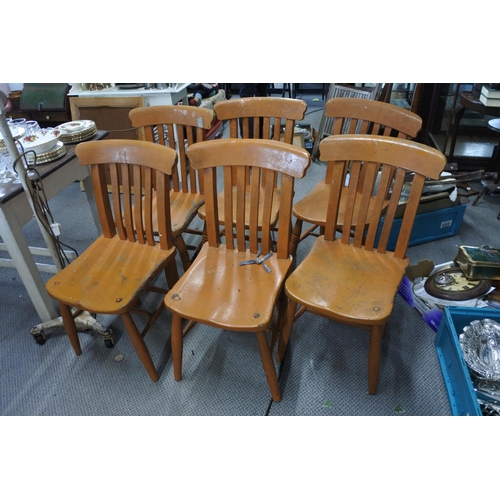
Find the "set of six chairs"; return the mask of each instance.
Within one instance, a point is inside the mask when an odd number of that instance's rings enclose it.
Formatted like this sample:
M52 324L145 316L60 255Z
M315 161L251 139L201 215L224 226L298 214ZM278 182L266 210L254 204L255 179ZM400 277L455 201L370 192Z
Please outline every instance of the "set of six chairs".
M334 98L326 103L325 113L334 118L334 129L320 144L320 163L325 172L324 179L300 200L294 200L295 184L306 175L312 159L306 150L293 144L295 124L304 118L307 106L301 99L264 97L233 99L215 104L217 118L229 122L229 139L205 140L215 114L207 109L179 105L136 108L129 115L143 140L112 140L78 144L76 152L82 166L90 166L103 233L83 254L47 282L47 290L58 302L66 330L76 354L82 354L74 319L81 311L121 316L138 356L154 382L159 378L144 338L165 307L170 311L173 368L175 380L182 379L183 337L198 323L229 331L255 333L272 400L282 399L274 360L283 361L293 324L305 311L370 331L368 359L368 393L375 394L377 389L382 338L393 308L394 297L409 261L405 255L425 179L438 179L447 159L435 149L412 141L423 123L417 115L391 104L354 98ZM404 184L411 185L395 250L386 249ZM162 298L153 311L145 311L141 299L143 292L157 292ZM309 253L298 263L297 246L308 236L316 238ZM201 244L195 249L188 246L183 235L188 232L199 234ZM136 313L148 316L145 327L140 331L131 316ZM196 216L202 221L203 230L189 228ZM159 274L165 273L167 289L156 285ZM182 269L179 274L175 256L178 252Z

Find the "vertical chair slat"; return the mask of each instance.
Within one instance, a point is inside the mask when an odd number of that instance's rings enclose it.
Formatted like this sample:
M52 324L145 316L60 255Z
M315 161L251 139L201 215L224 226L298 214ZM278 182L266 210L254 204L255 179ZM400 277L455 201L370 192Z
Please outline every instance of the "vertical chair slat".
M381 216L393 176L393 169L391 165L386 165L381 168L381 175L380 175L377 193L375 197L372 219L370 220L365 242L365 248L368 250L373 250L381 218Z
M392 186L392 193L390 201L387 207L387 209L384 222L377 247L377 251L380 253L385 253L387 246L390 233L399 202L399 193L400 195L404 183L406 170L398 167L395 171L394 182Z
M119 166L121 174L122 183L121 184L122 189L123 205L123 214L126 236L129 241L135 241L133 217L132 214L132 195L131 193L132 189L130 177L130 169L129 165L125 164L120 164Z
M258 250L258 238L259 216L260 181L258 173L255 168L252 172L251 184L249 192L250 196L250 204L249 208L250 212L249 217L249 248L251 252L256 253Z
M225 231L224 231L226 242L226 246L232 250L234 247L233 234L234 230L233 215L233 183L235 183L233 176L236 171L236 167L231 166L227 167L225 166L223 169L224 197L224 209ZM219 219L217 214L217 221Z
M210 246L219 246L220 240L220 235L218 211L217 192L217 171L215 167L211 168L207 168L202 172L204 179L204 183L206 191L205 204L207 221L214 221L213 225L209 223L207 225L207 241ZM231 169L224 167L224 183L230 193L231 191ZM233 249L232 230L231 226L225 230L228 234L228 229L231 229L228 235L226 234L226 248ZM230 210L231 204L227 205L227 199L224 199L226 212L228 206Z
M294 189L294 178L289 175L282 173L280 182L282 189L280 203L280 219L286 223L280 224L278 232L278 238L276 246L276 250L278 259L289 258L290 254L289 246L291 238L291 223L287 223L292 219L292 212Z
M411 234L415 216L420 202L421 193L425 182L425 176L417 174L415 174L413 180L402 221L402 228L399 234L394 253L395 257L399 258L403 258L405 255ZM407 223L407 219L413 222L411 224Z
M265 193L264 196L264 202L262 212L261 230L262 248L263 253L266 254L272 250L271 229L272 208L273 200L275 194L276 172L272 170L267 170L267 182L264 188ZM281 209L281 201L280 203L280 211Z
M348 161L338 161L340 162L328 161L328 167L332 173L332 178L330 182L330 191L328 203L326 225L324 236L326 240L331 241L335 240L335 234L336 230L334 221L337 221L340 204L342 192L342 188L348 166Z
M356 225L353 244L357 247L361 246L363 244L365 237L365 227L368 221L368 216L370 204L372 198L375 179L378 168L378 164L371 162L366 162L361 166L362 171L361 178L362 178L361 191L361 197L355 223Z
M188 182L187 171L185 167L186 162L185 155L185 150L186 132L186 128L183 126L177 125L177 139L178 161L181 166L180 171L180 175L179 180L180 184L177 188L183 192L188 192L187 186Z
M248 173L247 167L243 166L238 166L237 169L236 202L236 233L237 247L239 251L243 251L245 247L246 236L245 225L245 217L246 209L245 211L246 199L246 188L247 184L246 180Z
M133 207L133 217L135 225L135 231L137 239L142 245L145 241L144 234L143 218L142 209L143 211L142 182L142 169L140 165L132 165L133 181L133 196L134 200Z
M117 231L121 240L126 240L126 234L125 229L123 223L122 215L122 211L121 196L113 196L113 205L115 224ZM119 174L119 170L116 164L109 164L108 169L109 175L111 182L111 188L114 193L120 193L121 189L121 183Z
M153 188L152 169L145 167L143 172L144 186L144 201L143 205L144 217L144 226L146 238L148 245L154 245L153 213L152 212L153 205L152 194Z
M345 229L342 234L342 242L347 243L350 239L350 230L354 221L354 211L356 199L356 195L358 188L358 179L361 166L359 161L353 161L350 166L349 175L349 182L345 194L347 196L346 200L344 218L344 227Z
M96 164L92 164L91 167L91 176L94 188L96 206L98 211L100 222L104 236L108 238L112 238L116 234L115 225L112 212L109 201L106 174L106 172ZM119 237L123 239L122 236Z

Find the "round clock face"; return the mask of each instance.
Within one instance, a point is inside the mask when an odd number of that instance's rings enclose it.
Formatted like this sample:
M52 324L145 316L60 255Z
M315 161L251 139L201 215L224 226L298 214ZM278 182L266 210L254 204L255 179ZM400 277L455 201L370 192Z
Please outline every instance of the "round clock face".
M468 279L463 273L460 268L452 268L440 271L430 276L426 281L424 287L426 292L435 297L450 300L467 300L478 297L487 293L491 286L491 280Z

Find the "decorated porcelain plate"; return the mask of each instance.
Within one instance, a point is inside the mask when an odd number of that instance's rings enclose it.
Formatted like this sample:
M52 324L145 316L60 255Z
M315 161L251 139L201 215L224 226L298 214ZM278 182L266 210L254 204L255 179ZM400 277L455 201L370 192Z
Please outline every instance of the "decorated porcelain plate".
M79 120L81 121L68 122L60 125L55 128L60 130L64 138L69 138L80 135L80 134L84 134L88 132L95 127L95 122L91 120ZM67 126L72 123L79 124L74 126L69 127Z
M86 126L85 122L83 121L70 121L72 122L67 122L62 124L57 127L61 132L65 134L69 134L82 131Z
M31 150L38 154L47 152L48 151L55 147L58 141L61 134L61 130L55 129L50 130L48 129L41 129L35 134L27 135L23 137L19 141L23 147L25 151Z

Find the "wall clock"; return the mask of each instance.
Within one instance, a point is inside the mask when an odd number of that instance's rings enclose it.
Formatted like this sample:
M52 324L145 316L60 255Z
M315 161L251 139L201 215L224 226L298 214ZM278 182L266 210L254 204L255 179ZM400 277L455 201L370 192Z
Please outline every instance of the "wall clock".
M450 300L467 300L479 297L487 293L491 286L491 280L470 279L465 276L461 269L457 268L450 268L439 271L428 278L425 283L424 288L427 293L435 297Z

